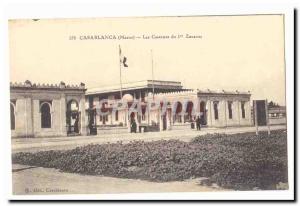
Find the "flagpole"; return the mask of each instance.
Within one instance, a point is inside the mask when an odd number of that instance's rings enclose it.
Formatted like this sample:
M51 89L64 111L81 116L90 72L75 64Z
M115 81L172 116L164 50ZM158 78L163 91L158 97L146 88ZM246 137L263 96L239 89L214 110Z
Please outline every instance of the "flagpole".
M155 93L154 86L154 76L153 61L153 53L151 48L151 60L152 74L152 87L153 99L154 101L154 91Z
M122 77L121 66L122 68L121 63L121 48L119 44L119 68L120 82L120 98L121 100L123 95L122 94Z

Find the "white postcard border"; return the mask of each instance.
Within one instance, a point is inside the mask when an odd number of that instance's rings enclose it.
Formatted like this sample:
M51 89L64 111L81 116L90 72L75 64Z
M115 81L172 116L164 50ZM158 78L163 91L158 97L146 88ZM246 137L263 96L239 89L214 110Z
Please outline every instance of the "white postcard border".
M3 132L1 142L1 150L5 152L0 156L2 164L4 162L6 167L2 168L1 174L4 179L4 184L9 188L6 192L7 199L22 200L38 200L49 199L54 200L69 199L76 200L81 199L92 200L109 200L177 200L181 199L188 200L233 200L254 199L259 200L270 199L274 200L285 199L293 199L294 195L294 110L294 54L293 47L294 43L293 38L293 9L291 6L281 5L274 6L268 5L252 4L248 6L238 4L226 5L212 5L206 4L202 5L190 4L150 4L152 5L142 4L124 5L120 7L110 4L101 5L97 4L80 4L70 5L65 1L66 4L47 4L7 5L4 14L4 23L2 27L4 31L3 43L4 47L4 63L1 77L3 81L0 82L2 90L1 99L6 101L1 101L1 114L5 114L1 121L1 128ZM117 194L75 195L56 195L52 196L46 195L12 195L11 166L11 155L9 123L8 103L9 93L9 79L8 48L7 19L32 18L71 18L94 17L125 16L163 16L206 15L243 15L245 14L285 14L285 46L286 68L286 87L288 132L289 182L290 189L286 191L237 191L231 192L173 193L139 193Z

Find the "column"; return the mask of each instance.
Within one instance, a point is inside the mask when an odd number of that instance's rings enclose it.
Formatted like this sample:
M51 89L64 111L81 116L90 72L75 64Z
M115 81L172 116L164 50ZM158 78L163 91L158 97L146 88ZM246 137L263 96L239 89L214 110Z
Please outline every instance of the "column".
M172 120L172 114L171 110L167 109L166 113L167 123L167 129L170 130L172 129L172 122L171 124Z
M67 135L66 122L66 101L65 94L61 94L60 103L60 132L62 136L66 136Z
M139 113L137 112L135 112L135 119L136 125L137 129L136 127L137 132L139 132L139 126L140 124L138 120L139 118L138 117Z
M32 123L33 122L32 117L33 119L32 112L32 104L31 97L27 96L24 99L25 107L24 105L25 109L24 113L25 123L25 131L26 137L28 137L33 136L33 132Z
M246 118L249 122L249 125L252 125L251 113L251 109L250 100L246 102L245 103L245 120Z
M81 113L81 123L80 121L81 125L81 135L87 135L87 122L84 120L86 120L85 113L85 97L86 96L82 95L79 102L79 110Z
M159 108L158 113L158 118L159 122L158 120L159 124L159 131L163 131L163 121L161 113L161 108Z
M209 104L210 112L209 110L210 124L211 127L213 125L212 120L213 122L213 114L212 116L213 112L213 109L212 111L213 105L213 103L210 99Z
M241 106L240 101L237 100L237 108L238 106L237 110L238 114L237 113L238 117L238 124L241 125L241 120L240 122L241 115L240 108Z
M224 113L225 121L224 124L225 122L225 127L227 127L227 106L226 102L228 101L224 100L223 103L224 101L224 110L225 108Z

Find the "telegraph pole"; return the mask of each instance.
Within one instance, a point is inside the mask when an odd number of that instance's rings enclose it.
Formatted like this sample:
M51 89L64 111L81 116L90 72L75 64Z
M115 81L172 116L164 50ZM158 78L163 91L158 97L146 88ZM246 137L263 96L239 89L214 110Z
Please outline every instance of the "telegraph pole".
M154 84L154 75L153 60L153 53L151 48L151 61L152 75L152 87L153 99L154 101L154 91L155 93Z
M122 70L122 65L120 64L122 64L121 60L122 62L121 57L121 48L119 44L119 69L120 83L120 98L121 100L123 95L122 94L122 75L121 68Z

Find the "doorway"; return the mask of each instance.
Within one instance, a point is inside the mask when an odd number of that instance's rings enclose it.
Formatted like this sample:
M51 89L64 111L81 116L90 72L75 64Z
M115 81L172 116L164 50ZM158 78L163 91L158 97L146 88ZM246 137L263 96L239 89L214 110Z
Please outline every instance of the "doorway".
M69 135L71 136L80 134L80 123L81 125L80 118L79 105L77 101L75 100L70 100L67 105L66 119L67 127L67 135Z
M206 102L202 101L200 103L200 119L201 125L207 125L207 115Z

